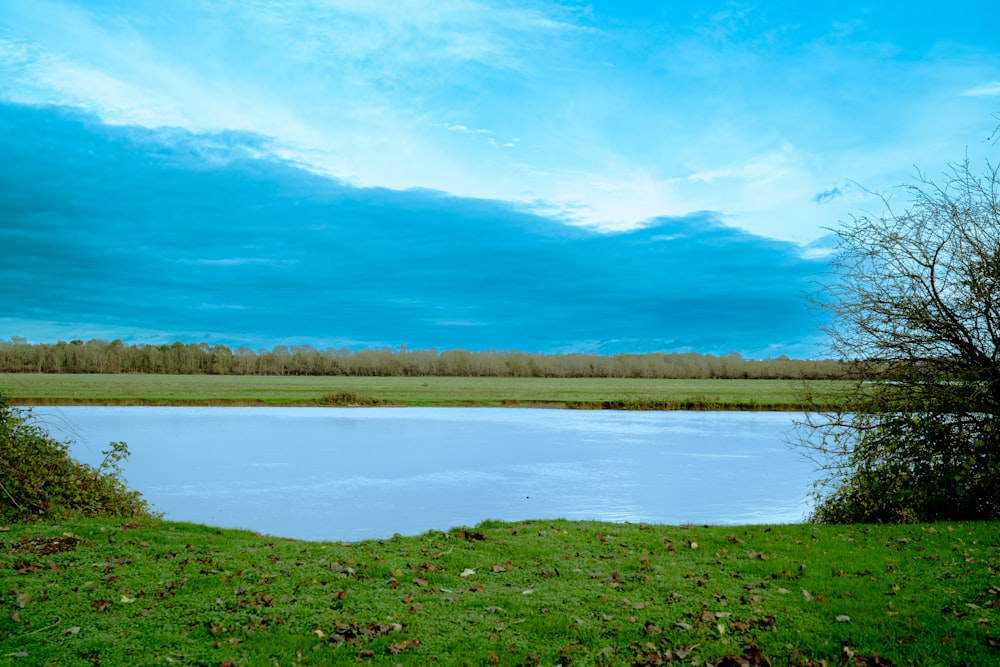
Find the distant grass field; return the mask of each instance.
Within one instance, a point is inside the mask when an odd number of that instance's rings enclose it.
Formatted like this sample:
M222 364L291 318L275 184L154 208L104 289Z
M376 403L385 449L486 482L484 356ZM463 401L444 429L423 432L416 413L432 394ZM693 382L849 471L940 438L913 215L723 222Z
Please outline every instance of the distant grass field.
M525 406L606 409L801 410L800 397L805 386L818 393L835 391L837 381L751 380L696 380L585 378L399 377L359 377L337 376L305 377L184 375L7 374L0 376L0 389L6 391L12 403L23 405L113 404L134 405L250 405L273 406L344 405L459 406Z

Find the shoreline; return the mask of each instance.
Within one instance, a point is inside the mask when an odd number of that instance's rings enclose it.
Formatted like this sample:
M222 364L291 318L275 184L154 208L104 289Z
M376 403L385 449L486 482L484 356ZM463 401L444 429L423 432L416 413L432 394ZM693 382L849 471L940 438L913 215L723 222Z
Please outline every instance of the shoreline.
M25 408L38 407L99 406L128 407L247 407L270 408L296 407L329 408L455 408L535 409L611 411L686 411L709 412L801 412L807 410L803 406L794 404L779 404L757 405L738 403L693 403L689 402L617 405L613 402L518 401L508 400L497 402L456 401L417 404L385 402L371 403L346 403L329 405L318 402L292 402L276 403L259 400L253 401L238 399L188 399L164 401L152 399L35 399L31 400L12 400L12 404Z
M13 405L34 406L106 405L113 406L311 407L474 407L650 411L767 411L794 412L833 406L841 383L827 380L588 378L518 378L450 376L279 376L64 374L0 374L0 388ZM811 405L804 399L813 396Z

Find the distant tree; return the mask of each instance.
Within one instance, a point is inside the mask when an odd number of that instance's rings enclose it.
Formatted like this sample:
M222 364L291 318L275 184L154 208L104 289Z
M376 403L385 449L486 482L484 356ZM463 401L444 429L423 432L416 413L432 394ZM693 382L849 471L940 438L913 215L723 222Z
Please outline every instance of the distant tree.
M919 175L915 183L905 187L909 202L906 210L894 210L885 196L883 215L857 217L835 232L840 237L834 264L839 275L817 295L816 302L832 316L829 332L834 354L849 362L854 382L839 400L843 410L813 413L806 423L799 444L819 463L826 476L819 482L814 519L825 522L897 522L1000 518L1000 218L1000 181L997 168L987 164L983 175L974 174L967 161L953 166L940 183Z
M388 347L356 350L277 346L270 351L205 343L127 344L117 339L110 342L95 340L32 345L17 336L9 341L0 340L0 373L42 372L47 373L138 373L161 374L415 376L456 375L485 377L708 378L830 379L840 377L842 364L832 360L744 359L734 352L723 356L692 353L653 353L604 355L577 353L549 354L514 351L484 351L448 350L440 353L435 349L397 351Z

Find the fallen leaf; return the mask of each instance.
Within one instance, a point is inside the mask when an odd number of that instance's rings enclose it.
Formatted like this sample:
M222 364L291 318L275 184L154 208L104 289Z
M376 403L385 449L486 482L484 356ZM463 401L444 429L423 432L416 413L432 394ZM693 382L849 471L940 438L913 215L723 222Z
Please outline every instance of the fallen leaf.
M804 589L802 589L802 595L805 601L812 601L813 597L811 593L808 591Z
M79 626L73 626L68 628L63 632L64 636L65 634L69 634L74 635L79 633L82 628Z
M419 647L421 644L419 640L415 639L411 640L407 640L395 642L390 642L389 653L396 654Z
M838 615L835 620L839 623L849 623L851 618L847 615Z
M483 541L487 539L486 535L476 532L471 532L462 530L456 532L455 536L461 539L465 539L469 541Z
M475 570L474 570L470 568L466 568L460 575L462 578L471 576L475 574Z

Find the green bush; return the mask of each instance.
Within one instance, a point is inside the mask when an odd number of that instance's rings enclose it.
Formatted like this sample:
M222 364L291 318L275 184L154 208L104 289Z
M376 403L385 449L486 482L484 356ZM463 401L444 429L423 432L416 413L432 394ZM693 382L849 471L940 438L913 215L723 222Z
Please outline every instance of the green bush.
M151 517L148 505L138 492L127 489L121 478L119 463L130 455L125 442L113 442L103 453L105 457L97 469L69 457L69 443L56 440L41 426L32 421L30 411L10 406L6 394L0 391L0 521L20 523L75 517Z
M1000 518L1000 211L1000 169L988 162L982 176L972 171L967 161L954 165L940 184L922 177L905 191L910 195L909 208L900 208L883 195L884 211L881 215L856 217L834 231L839 240L831 264L836 279L817 294L813 302L828 317L832 356L846 361L847 376L855 380L834 411L819 412L806 418L810 427L800 445L828 472L820 490L833 492L821 497L814 518L827 522L884 522L994 520Z
M362 396L350 391L339 391L341 392L323 394L316 402L321 406L345 406L349 407L370 406L376 406L382 404L382 401Z
M811 519L825 523L906 523L954 520L995 520L1000 514L1000 447L994 421L985 414L964 418L951 412L909 413L887 412L871 414L856 414L845 416L840 438L847 441L846 452L839 465L822 485L828 494L820 494Z

